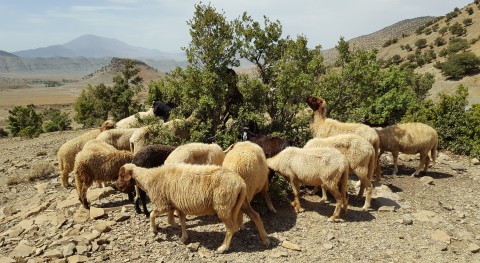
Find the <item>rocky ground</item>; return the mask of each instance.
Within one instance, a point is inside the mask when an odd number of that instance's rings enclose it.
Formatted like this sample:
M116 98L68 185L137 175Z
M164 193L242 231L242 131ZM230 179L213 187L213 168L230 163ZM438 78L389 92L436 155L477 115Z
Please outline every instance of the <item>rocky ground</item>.
M266 249L262 244L255 226L246 218L246 229L234 234L230 251L225 254L216 254L215 249L221 245L225 234L223 225L216 217L188 217L189 240L185 245L179 241L180 230L167 226L165 215L158 218L160 233L156 238L152 236L148 221L144 215L136 214L126 195L115 191L111 187L90 189L88 195L93 207L90 211L83 209L73 188L65 190L59 185L56 152L62 143L84 131L73 131L45 134L36 139L26 140L14 138L0 139L0 258L0 262L172 262L184 261L205 262L305 262L312 260L330 262L480 262L480 202L478 198L480 191L480 165L474 165L470 158L440 152L437 163L425 177L410 178L418 161L414 156L401 155L399 176L392 176L389 156L382 158L384 176L381 183L376 185L371 211L366 212L360 211L364 201L353 198L355 189L351 189L349 210L341 222L334 223L326 222L334 208L333 203L319 204L320 196L303 193L301 204L306 210L297 215L287 201L274 197L274 202L279 214L269 213L261 201L257 201L253 206L261 215L272 244ZM32 172L39 163L55 165L55 171L48 179L11 185L6 185L12 178L21 177Z

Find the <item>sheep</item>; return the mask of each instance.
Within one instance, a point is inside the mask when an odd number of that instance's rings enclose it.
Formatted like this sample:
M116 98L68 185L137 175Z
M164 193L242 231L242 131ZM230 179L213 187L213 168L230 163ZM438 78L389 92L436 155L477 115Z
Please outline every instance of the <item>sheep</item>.
M216 144L194 143L188 143L177 147L167 158L164 163L167 164L183 163L194 164L205 164L222 165L225 155L225 154L220 146Z
M373 186L371 182L376 163L375 152L372 145L362 137L354 134L342 134L324 138L314 138L309 140L304 146L304 148L325 147L331 147L340 151L347 159L350 171L354 172L359 179L360 183L360 189L356 198L361 198L363 195L364 189L366 189L366 196L364 205L361 209L365 211L370 208ZM322 186L322 199L326 202L326 189Z
M154 218L163 213L175 210L179 212L181 227L181 242L185 243L188 238L186 227L186 215L218 215L226 227L226 235L222 245L216 251L222 253L229 249L232 236L239 228L237 217L240 210L248 215L255 224L262 240L265 245L269 247L269 240L260 216L252 209L247 199L247 193L246 184L240 176L226 168L214 165L197 165L185 164L165 165L155 168L142 168L132 164L126 164L120 169L119 176L121 181L129 181L132 177L141 188L147 192L155 206L149 218L154 236L158 233Z
M130 139L135 131L139 129L140 128L133 128L123 129L115 128L117 129L113 129L105 131L99 134L96 139L103 141L115 147L116 149L121 150L130 150L131 148L130 143Z
M245 127L241 133L241 137L243 141L250 141L255 143L259 145L263 150L265 154L266 158L272 157L284 149L290 146L289 142L283 138L272 136L263 135L255 134L249 131L249 128Z
M99 129L92 130L87 132L81 135L71 139L64 143L59 149L57 153L57 157L60 169L60 173L59 180L64 188L69 187L68 176L73 171L75 160L75 156L80 152L87 141L94 139L102 132L106 130L111 129L115 126L115 122L108 120L103 122Z
M418 176L423 166L423 172L426 173L430 163L430 159L428 155L429 151L434 164L436 160L438 141L438 135L435 129L423 123L404 123L402 124L397 124L382 128L376 129L380 139L380 155L387 151L392 152L394 164L393 174L397 174L398 170L397 161L399 152L410 154L415 154L420 153L420 161L419 165L411 176L413 177Z
M348 162L341 152L333 148L326 147L308 148L288 147L273 157L267 159L267 165L276 172L280 174L290 181L293 190L294 200L292 203L297 213L304 211L301 207L298 195L298 189L299 183L311 186L325 186L332 194L336 200L336 207L333 214L327 221L334 221L338 219L342 211L346 212L348 206L347 193L348 175L349 173ZM341 184L340 190L337 186Z
M116 128L121 129L131 128L132 127L139 124L139 123L138 119L142 119L148 117L159 116L163 117L164 121L168 120L172 108L160 101L153 101L152 106L148 111L144 112L139 112L136 114L127 117L118 121L116 125Z
M147 137L150 126L145 126L139 128L133 132L131 137L129 138L130 150L131 151L135 154L145 145L146 141L146 137Z
M262 192L269 210L275 213L277 212L273 206L268 192L269 186L268 177L269 169L266 163L266 157L261 147L254 143L250 142L238 142L229 147L224 159L222 166L240 175L245 181L247 188L247 201L250 203L256 193ZM242 227L243 215L240 211L238 218L239 225Z
M135 154L133 158L132 163L140 167L149 168L157 167L162 165L167 157L176 147L172 146L156 144L157 145L148 145L143 147ZM140 214L141 210L139 206L139 200L142 202L144 213L148 218L151 215L147 208L146 203L146 193L141 189L135 187L135 183L133 179L128 182L122 182L119 177L117 180L117 185L118 189L128 194L130 200L134 200L135 206L136 212ZM135 199L133 197L134 188L139 191Z
M121 166L132 161L133 157L132 153L128 151L117 150L112 146L98 139L94 139L87 142L82 150L77 155L75 159L74 171L76 182L76 188L79 199L83 206L87 209L90 208L86 195L88 189L93 183L95 181L99 183L115 181L117 179L119 170Z
M380 145L380 140L378 135L375 130L367 125L358 123L343 123L330 118L326 118L326 103L324 99L310 96L307 100L307 103L313 112L313 119L310 125L310 130L313 137L323 138L339 134L347 134L349 133L356 134L366 139L373 146L375 151L376 165L375 164L376 181L381 181L381 170L378 161Z

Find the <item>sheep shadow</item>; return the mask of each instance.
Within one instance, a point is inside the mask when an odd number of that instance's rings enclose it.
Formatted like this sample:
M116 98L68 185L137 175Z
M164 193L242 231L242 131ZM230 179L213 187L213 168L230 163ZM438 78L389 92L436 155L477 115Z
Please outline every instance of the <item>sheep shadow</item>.
M307 211L311 211L316 212L320 215L325 217L325 221L332 216L335 209L335 199L329 196L328 198L329 203L321 204L318 202L311 201L301 198L300 202L302 207ZM341 219L348 222L369 222L376 218L368 211L359 211L351 209L348 209L347 213L341 214ZM361 207L364 203L364 199L362 197L355 202L350 201L353 198L350 196L349 198L349 208L352 207L352 203Z
M393 175L393 165L392 163L391 167L382 167L382 175L391 176L404 177L408 177L412 175L415 171L416 170L416 166L412 167L413 166L407 166L402 164L398 164L398 171L397 175ZM416 178L420 178L423 176L429 176L435 179L445 179L453 177L453 175L451 174L446 173L438 171L435 171L430 168L429 169L425 174L422 170L420 173Z
M251 221L247 221L245 224L245 229L240 230L233 235L230 248L226 253L239 252L244 252L251 253L260 252L276 246L280 243L279 240L273 237L269 234L270 245L267 249L263 244L255 224ZM200 225L191 225L187 220L187 232L189 237L185 245L186 246L190 243L197 243L209 250L214 251L222 244L226 234L223 226L221 231L217 229L211 230L206 230L192 229ZM165 239L161 238L157 238L157 241L177 242L180 243L181 229L173 228L169 226L165 226L163 227L158 227L159 233L165 234ZM205 216L193 218L199 221L204 221ZM221 223L220 220L213 220L210 222L217 221L216 223ZM207 216L211 219L214 219L214 216Z

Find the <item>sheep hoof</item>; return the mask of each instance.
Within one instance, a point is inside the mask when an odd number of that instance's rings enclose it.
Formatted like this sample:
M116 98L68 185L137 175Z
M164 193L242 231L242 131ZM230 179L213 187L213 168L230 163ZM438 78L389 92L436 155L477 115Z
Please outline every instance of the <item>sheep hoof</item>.
M188 236L182 236L180 239L180 241L184 244L187 242L188 238Z
M270 211L274 213L277 213L276 209L274 208L273 207Z
M295 209L296 213L300 213L304 212L304 209L301 207L295 207Z
M221 254L222 254L226 251L226 247L223 245L219 247L216 251L216 253Z
M361 208L361 211L368 211L369 209L369 207L365 207L365 206Z
M264 240L263 239L263 244L268 248L270 245L270 241L268 237Z
M321 200L320 198L319 204L325 204L327 200L322 198Z
M336 222L337 220L336 216L334 216L330 217L327 221L328 222Z
M417 176L416 173L414 173L410 176L413 178Z

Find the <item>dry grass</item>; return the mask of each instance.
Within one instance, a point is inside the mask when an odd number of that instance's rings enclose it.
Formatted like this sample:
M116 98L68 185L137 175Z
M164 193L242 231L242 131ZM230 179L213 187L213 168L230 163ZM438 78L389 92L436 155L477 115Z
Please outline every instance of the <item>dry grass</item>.
M51 163L44 161L42 162L38 162L33 164L29 172L29 173L18 176L9 177L5 180L5 184L10 185L8 186L17 185L23 183L36 181L39 180L47 179L55 175L55 171L56 171L54 167Z

